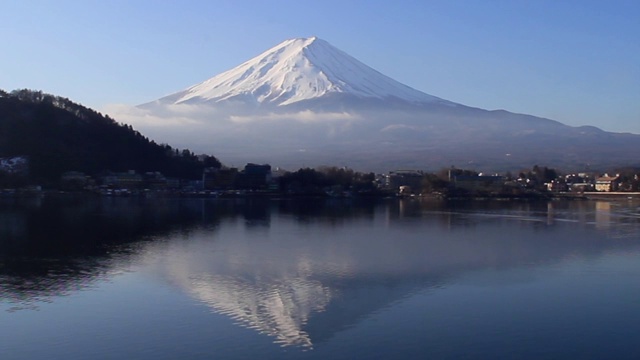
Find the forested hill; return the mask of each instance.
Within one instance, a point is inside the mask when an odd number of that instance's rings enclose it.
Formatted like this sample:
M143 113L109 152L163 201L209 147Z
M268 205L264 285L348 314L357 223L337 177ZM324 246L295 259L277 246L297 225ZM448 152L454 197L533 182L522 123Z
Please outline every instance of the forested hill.
M109 117L64 98L29 90L17 90L10 93L0 90L0 157L28 156L30 167L29 173L32 180L46 182L58 180L61 174L67 171L80 171L90 175L95 175L105 171L118 171L135 170L139 172L159 171L167 176L191 179L200 178L203 167L220 167L220 162L213 156L197 156L188 150L177 150L168 145L157 144L128 125L119 124Z

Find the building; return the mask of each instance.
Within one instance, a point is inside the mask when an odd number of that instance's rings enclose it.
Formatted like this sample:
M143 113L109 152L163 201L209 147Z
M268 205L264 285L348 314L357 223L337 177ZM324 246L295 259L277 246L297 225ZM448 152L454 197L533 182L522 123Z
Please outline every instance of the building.
M593 190L593 184L584 182L582 183L574 183L570 184L569 190L573 192L583 193L584 192Z
M617 173L615 176L610 176L607 174L605 174L601 177L596 178L595 185L595 190L602 192L610 192L617 191L620 183L620 177Z
M203 172L203 178L202 180L204 189L209 190L228 190L234 188L236 179L238 175L238 168L206 168Z
M159 190L168 188L168 183L166 177L162 173L155 171L157 172L146 172L143 176L144 187L150 189L155 190Z
M82 172L76 171L69 171L62 174L60 178L60 185L62 189L71 190L79 190L84 188L90 185L95 185L95 184L91 177Z
M569 187L565 181L553 180L548 183L545 184L547 188L548 191L555 192L564 192L568 191Z
M271 166L268 164L259 165L259 164L248 163L245 166L244 170L237 175L236 184L239 189L266 189L271 181Z
M110 173L102 177L102 184L109 187L116 188L128 189L139 188L143 185L143 179L142 175L138 174L133 170L128 170L130 171L119 173Z
M386 187L390 189L396 190L400 190L400 187L407 187L414 191L419 191L422 189L422 185L424 174L422 171L408 170L396 170L389 173L386 178Z

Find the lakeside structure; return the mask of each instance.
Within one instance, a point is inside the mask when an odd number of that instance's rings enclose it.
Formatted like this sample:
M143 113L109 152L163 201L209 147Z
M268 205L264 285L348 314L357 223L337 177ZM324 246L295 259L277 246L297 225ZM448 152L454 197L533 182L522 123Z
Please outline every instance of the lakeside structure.
M608 174L604 174L604 175L595 179L595 190L603 192L614 192L618 190L620 183L620 177L619 173L614 176L609 176Z
M607 173L583 173L560 175L553 169L536 166L515 176L510 174L484 174L473 171L453 168L441 171L437 174L407 169L391 171L385 174L359 173L347 168L328 167L317 169L300 169L291 173L278 168L272 169L271 165L248 163L241 169L221 166L204 168L200 179L183 179L167 177L158 171L137 172L133 170L121 172L104 171L97 175L91 176L79 171L68 171L61 174L58 184L50 184L45 188L66 191L88 191L106 194L125 194L145 192L210 195L251 193L269 196L287 196L304 195L342 197L363 196L436 196L445 198L492 197L516 198L520 197L583 196L594 194L632 194L640 189L640 170L634 169L611 176ZM27 157L0 159L0 188L3 194L19 193L18 188L36 188L29 181L29 162Z

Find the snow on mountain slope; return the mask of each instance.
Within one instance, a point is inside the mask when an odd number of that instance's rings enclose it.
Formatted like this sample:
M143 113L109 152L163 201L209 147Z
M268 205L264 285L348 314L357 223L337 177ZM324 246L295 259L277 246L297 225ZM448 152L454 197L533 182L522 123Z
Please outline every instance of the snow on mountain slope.
M323 40L312 37L287 40L256 57L234 68L178 93L162 98L158 102L171 104L190 103L214 103L232 99L256 104L288 105L305 100L316 99L329 94L344 94L364 98L394 98L413 103L451 103L419 91L398 82L380 73Z

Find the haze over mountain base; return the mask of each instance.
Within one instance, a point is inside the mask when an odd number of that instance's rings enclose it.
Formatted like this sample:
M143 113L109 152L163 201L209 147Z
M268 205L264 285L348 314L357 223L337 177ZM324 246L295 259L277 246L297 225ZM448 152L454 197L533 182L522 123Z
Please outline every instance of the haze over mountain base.
M397 169L436 169L453 166L488 171L513 170L539 164L575 170L604 168L637 164L640 140L639 135L610 133L591 127L570 127L554 121L502 111L489 111L464 107L448 108L415 109L411 112L398 109L377 109L354 111L321 112L310 110L300 110L296 112L237 112L226 108L203 105L160 105L151 109L119 107L113 115L119 120L128 123L157 141L192 149L197 152L215 154L224 164L240 166L247 162L267 163L289 169L327 165L344 166L367 171L385 171Z

